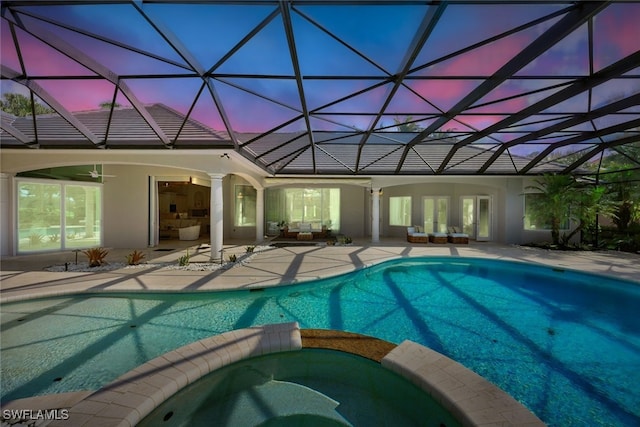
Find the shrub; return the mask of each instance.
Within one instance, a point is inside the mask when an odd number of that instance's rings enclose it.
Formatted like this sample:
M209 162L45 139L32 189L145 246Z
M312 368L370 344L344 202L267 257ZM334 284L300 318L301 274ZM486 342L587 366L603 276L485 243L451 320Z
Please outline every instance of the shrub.
M255 248L255 246L247 246L246 249L246 253L253 253Z
M236 262L237 260L237 256L235 254L231 254L230 256L229 254L229 258L228 256L230 262Z
M44 235L35 233L29 236L29 240L31 245L37 245L42 243L44 239Z
M129 265L137 265L145 258L145 254L137 250L134 250L134 251L126 256L128 266Z
M57 234L53 234L48 236L50 242L55 243L56 243L60 240L60 236Z
M179 266L187 266L189 263L190 259L190 255L188 250L187 248L186 254L178 258L178 262Z
M90 248L82 252L87 256L89 265L91 267L97 267L102 265L106 263L105 259L108 253L109 252L105 249L99 247L97 248Z

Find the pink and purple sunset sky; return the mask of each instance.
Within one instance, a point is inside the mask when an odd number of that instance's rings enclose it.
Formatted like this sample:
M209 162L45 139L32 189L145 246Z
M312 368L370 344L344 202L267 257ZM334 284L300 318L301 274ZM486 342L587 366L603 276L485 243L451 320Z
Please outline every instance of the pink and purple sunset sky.
M63 6L25 6L16 9L26 12L19 18L41 38L35 37L16 27L17 49L6 19L2 18L1 64L22 74L21 55L25 74L71 112L97 109L99 104L113 100L115 85L52 47L46 39L49 34L80 53L79 61L98 64L121 78L138 100L144 104L161 103L187 115L204 81L134 6L126 4L98 5L80 4ZM301 74L306 106L314 118L312 125L318 130L366 129L386 101L394 82L378 85L383 79L399 72L428 6L411 4L400 6L359 6L295 5L290 12L296 55ZM150 20L187 50L200 68L212 72L212 83L235 132L265 132L289 120L300 118L282 131L305 130L302 105L282 16L277 15L223 63L218 63L235 45L278 8L277 4L254 5L170 4L143 4L140 9ZM412 71L386 108L378 126L392 126L394 117L424 118L423 126L449 109L560 19L562 14L447 59L440 58L568 7L567 3L551 4L449 5L411 67ZM519 71L514 78L507 80L442 128L465 132L483 129L569 84L577 78L599 70L640 49L640 4L614 3L593 18L593 60L590 64L589 27L586 23ZM640 79L617 79L587 95L575 96L550 111L559 115L587 111L618 97L640 92ZM224 129L224 123L208 90L202 91L190 116L214 129ZM75 32L73 27L149 53L145 55ZM3 79L1 92L28 93L22 85ZM124 107L132 104L120 90L115 101ZM360 95L338 102L334 102L362 90Z

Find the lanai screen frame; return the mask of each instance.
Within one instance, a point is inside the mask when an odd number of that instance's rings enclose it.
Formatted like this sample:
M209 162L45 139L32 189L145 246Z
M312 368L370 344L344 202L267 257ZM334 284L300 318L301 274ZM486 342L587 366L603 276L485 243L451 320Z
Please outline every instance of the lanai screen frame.
M1 148L191 149L224 147L233 149L272 175L537 175L545 172L598 175L603 158L612 152L628 157L632 170L640 168L640 160L626 151L640 142L640 55L639 2L605 1L401 1L180 1L10 1L2 2L2 91L24 94L32 111L23 118L2 112ZM40 115L35 110L37 103L50 107L55 112ZM191 96L175 101L180 87ZM481 19L499 11L501 20ZM100 98L107 108L96 108ZM128 59L119 63L117 53ZM231 27L242 27L231 35ZM224 45L219 51L209 46Z

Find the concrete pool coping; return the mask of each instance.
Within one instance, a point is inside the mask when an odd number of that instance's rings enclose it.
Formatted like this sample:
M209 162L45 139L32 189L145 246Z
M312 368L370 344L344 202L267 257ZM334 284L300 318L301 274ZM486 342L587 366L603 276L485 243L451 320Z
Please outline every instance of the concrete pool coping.
M336 350L335 344L326 338L339 335L341 344L338 350L373 359L378 358L381 366L394 372L417 386L447 410L464 426L541 426L545 425L533 413L492 383L443 355L411 341L405 341L398 345L358 334L351 334L339 331L301 330L297 322L258 326L231 331L194 342L155 358L130 371L94 393L76 395L77 401L69 401L68 419L51 421L48 427L80 426L133 427L170 397L212 372L236 362L258 356L311 348L323 348L322 343L327 343L329 349ZM23 405L33 408L35 399L25 399L12 403L12 409L19 409ZM382 347L384 356L380 358L379 354Z

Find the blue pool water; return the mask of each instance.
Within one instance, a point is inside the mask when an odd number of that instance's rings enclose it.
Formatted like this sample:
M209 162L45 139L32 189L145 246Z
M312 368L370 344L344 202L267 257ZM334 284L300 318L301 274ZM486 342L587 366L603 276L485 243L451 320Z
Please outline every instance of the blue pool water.
M640 426L640 323L637 319L640 303L640 286L630 282L518 263L459 258L423 258L391 261L347 275L305 284L257 291L187 294L143 294L66 297L7 304L1 306L2 344L2 400L71 390L95 389L145 361L190 342L233 329L276 322L299 321L301 328L328 328L366 334L397 343L407 338L439 351L494 382L535 412L542 420L551 425L614 426Z

